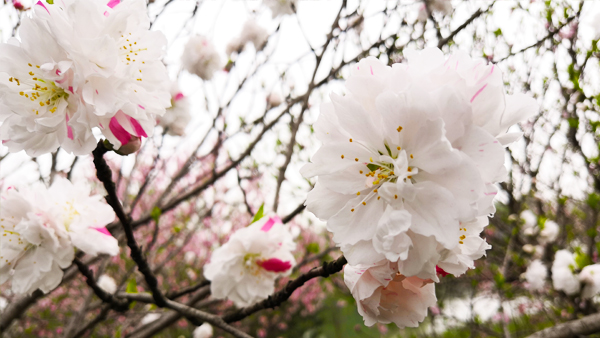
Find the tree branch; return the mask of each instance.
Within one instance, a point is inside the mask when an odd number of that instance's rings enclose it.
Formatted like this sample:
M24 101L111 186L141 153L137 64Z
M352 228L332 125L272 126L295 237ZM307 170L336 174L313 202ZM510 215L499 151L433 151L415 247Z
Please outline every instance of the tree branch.
M144 276L157 306L162 307L166 307L166 299L158 288L158 281L152 272L137 243L134 236L130 220L125 213L117 195L115 185L112 179L112 173L110 168L102 156L108 151L101 140L93 152L93 161L97 170L97 177L103 184L108 194L106 197L107 203L112 207L120 221L127 239L127 244L131 250L130 254L132 258L137 265L139 270Z
M567 322L556 325L537 332L527 337L529 338L566 338L589 335L595 333L600 332L600 313L587 316L580 319Z

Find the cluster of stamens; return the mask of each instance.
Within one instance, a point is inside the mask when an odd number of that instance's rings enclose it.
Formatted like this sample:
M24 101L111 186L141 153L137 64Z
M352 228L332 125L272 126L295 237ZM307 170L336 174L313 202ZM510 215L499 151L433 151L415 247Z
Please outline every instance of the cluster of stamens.
M9 247L21 246L25 246L23 250L24 252L29 248L25 244L22 239L21 234L15 231L14 230L15 226L15 222L8 222L8 224L12 224L12 226L8 225L5 226L6 222L3 217L0 221L0 228L1 228L0 232L2 233L2 237L8 237L6 238L2 238L2 241L8 240L9 244ZM0 255L0 260L4 260L9 266L13 263L9 261L3 255ZM16 243L11 243L16 237ZM14 219L14 216L10 217ZM7 229L7 227L10 228L11 229Z
M137 41L131 41L123 35L120 36L126 39L122 47L119 47L120 54L125 56L125 60L122 61L129 65L136 62L136 56L138 56L138 53L147 50L147 48L138 48ZM139 78L136 78L137 81L142 81L141 75ZM139 73L143 73L141 69L138 69ZM129 33L129 38L134 39L130 36L133 34ZM142 64L145 64L145 61L141 61Z
M68 94L61 88L51 81L46 81L40 78L32 70L27 74L31 77L23 82L17 78L13 77L9 77L9 82L13 82L20 86L31 86L31 89L25 89L19 92L19 94L33 102L37 102L40 107L39 109L46 109L52 113L56 112L61 99L65 99L68 98ZM32 109L32 111L39 115L39 110L37 109ZM27 65L32 68L35 67L30 63ZM40 68L40 66L36 64L35 68Z
M380 186L384 183L388 182L393 183L397 182L398 178L402 176L404 181L413 179L413 176L409 173L413 173L413 167L408 166L406 176L402 175L397 175L394 171L394 164L383 162L375 162L371 156L368 162L364 164L367 166L366 174L364 170L359 170L360 175L364 175L368 178L374 178L371 185L376 186L359 204L366 205L367 201L377 193ZM386 144L386 148L389 156L394 159L398 158L398 153L394 154ZM398 125L397 132L401 132L404 128ZM400 151L403 149L397 145L396 150ZM409 154L409 158L414 159L413 154ZM360 162L359 158L354 158L355 162ZM341 154L341 159L345 159L345 155ZM350 137L349 142L354 142L354 140ZM357 196L361 196L361 193L357 191ZM394 199L398 199L398 195L394 195ZM381 196L377 196L377 200L381 200ZM355 208L351 208L351 212L354 212ZM360 142L356 142L361 146Z

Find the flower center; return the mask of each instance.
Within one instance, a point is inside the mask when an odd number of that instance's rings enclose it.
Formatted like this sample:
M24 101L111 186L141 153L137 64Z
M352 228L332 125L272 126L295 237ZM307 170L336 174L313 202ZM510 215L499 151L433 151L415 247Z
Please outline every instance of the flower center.
M122 62L126 63L126 65L132 65L137 64L138 66L141 64L145 64L145 61L141 59L140 53L147 51L147 48L139 48L138 43L131 33L127 33L127 35L121 35L121 39L119 42L119 51L122 57ZM136 80L137 81L142 81L142 70L138 69Z
M39 77L39 75L32 71L30 71L27 78L21 80L15 77L10 77L9 81L24 87L18 94L36 104L36 108L32 108L32 111L39 115L40 111L44 112L49 111L52 113L56 112L61 101L68 99L69 94L62 88L58 86L52 81L47 81ZM29 63L28 65L33 69L33 66ZM37 68L40 66L34 66Z

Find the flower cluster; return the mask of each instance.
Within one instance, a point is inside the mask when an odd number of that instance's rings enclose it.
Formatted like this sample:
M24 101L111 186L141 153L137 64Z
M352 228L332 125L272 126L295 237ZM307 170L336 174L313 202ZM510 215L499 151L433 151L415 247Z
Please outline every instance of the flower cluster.
M493 200L497 190L494 184L505 177L504 146L520 137L521 133L507 133L507 129L515 123L537 113L537 105L534 99L521 94L505 95L501 73L498 68L481 60L473 60L466 53L458 52L445 59L440 49L428 49L421 51L404 51L408 62L387 67L375 58L362 59L353 69L346 83L347 95L331 94L332 102L321 105L321 114L314 126L317 137L324 144L302 170L304 177L319 176L315 187L308 195L306 206L320 219L325 220L336 244L340 246L350 265L345 272L359 270L380 275L379 266L388 266L385 278L400 282L415 301L398 301L389 306L383 298L372 299L366 294L353 293L359 303L368 297L370 310L360 310L368 324L393 321L402 326L413 326L425 317L426 309L431 303L428 291L413 289L429 287L429 283L439 281L437 273L462 275L490 246L479 236L488 222L487 216L495 212ZM392 305L394 310L387 312L387 319L374 315L377 301L380 312ZM402 320L406 312L414 313L417 319L407 322ZM362 286L354 286L352 278L346 278L351 289L361 290ZM390 288L378 278L383 289Z
M39 288L46 293L55 288L62 280L63 270L70 265L74 257L74 247L90 255L106 254L117 255L119 251L118 242L104 227L115 219L115 215L111 207L105 203L100 195L90 196L90 188L85 185L75 185L63 178L57 177L51 187L47 189L41 183L28 189L19 189L9 188L2 196L2 208L0 208L0 229L2 233L0 237L0 285L11 279L13 292L20 294L29 294Z
M289 15L294 14L297 4L297 0L264 0L263 3L268 7L269 7L272 13L272 17L275 18L279 16Z
M237 307L244 307L266 298L274 292L275 281L278 277L289 275L296 262L291 252L296 248L291 234L278 217L264 217L249 226L233 233L228 242L213 252L210 262L204 266L204 276L211 281L211 290L212 296L218 299L226 298L233 301Z
M99 127L106 138L117 148L152 134L158 116L162 115L170 104L169 95L163 84L167 78L166 69L160 60L166 40L162 33L149 31L149 20L145 9L146 1L134 0L121 3L117 0L106 2L83 0L64 0L53 4L37 2L31 18L24 16L19 32L21 41L14 39L9 44L0 44L0 114L2 142L12 152L24 150L31 156L36 156L62 148L77 155L89 153L97 143L91 128Z

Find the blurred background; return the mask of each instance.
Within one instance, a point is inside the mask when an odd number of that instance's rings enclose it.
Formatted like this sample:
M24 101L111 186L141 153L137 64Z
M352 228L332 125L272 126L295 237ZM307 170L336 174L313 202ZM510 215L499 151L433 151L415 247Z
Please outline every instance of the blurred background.
M365 327L340 273L325 279L312 279L280 308L260 312L238 323L240 328L256 337L525 337L544 328L598 313L600 296L582 294L586 281L580 274L584 267L598 262L600 213L600 51L597 45L600 34L600 1L442 1L343 1L333 0L285 2L290 13L277 15L275 1L153 0L147 6L153 29L163 31L169 43L163 58L171 78L185 97L191 120L178 135L159 125L138 152L127 156L107 155L122 202L134 220L137 235L164 290L197 288L181 296L180 300L213 313L226 313L233 304L202 295L202 267L212 251L226 241L231 231L246 226L260 207L283 218L299 243L295 256L299 265L291 279L321 263L341 256L321 222L302 206L314 182L303 178L298 172L319 146L311 126L319 115L319 105L333 92L343 95L350 66L366 56L374 56L390 65L403 60L403 50L437 46L447 54L460 49L498 65L503 73L507 93L522 92L534 96L542 107L538 116L514 128L525 133L523 138L506 149L506 165L511 175L496 198L496 213L483 235L493 247L475 268L461 277L445 276L437 286L438 305L418 328L399 330L394 324ZM13 296L8 285L0 285L0 318L10 326L3 332L5 337L192 337L194 326L176 313L135 303L127 313L111 312L88 288L74 267L67 269L62 285L48 295ZM0 188L39 181L50 184L56 175L90 182L102 193L90 155L76 157L63 151L32 158L23 153L10 154L0 145ZM118 257L82 258L99 275L111 277L120 291L143 291L143 281L125 248ZM213 45L214 72L204 79L183 69L181 59L187 41L199 34ZM3 43L18 35L19 21L30 12L33 1L5 1L0 6L0 37ZM572 277L581 282L576 290L564 290L554 271L556 251L567 250L575 262L569 266ZM249 22L265 30L264 43L240 42ZM528 269L534 260L539 260L544 268ZM214 337L229 337L225 333L215 330Z

